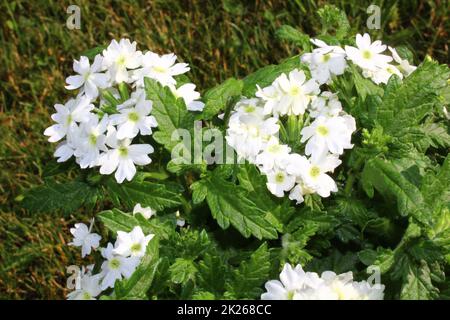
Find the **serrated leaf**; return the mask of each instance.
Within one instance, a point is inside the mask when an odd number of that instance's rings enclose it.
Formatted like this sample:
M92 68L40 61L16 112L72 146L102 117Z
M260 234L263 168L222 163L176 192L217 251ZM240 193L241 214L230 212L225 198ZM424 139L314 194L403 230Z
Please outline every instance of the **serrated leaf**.
M321 8L317 12L320 18L322 26L322 34L330 33L330 31L334 31L336 38L341 39L345 37L348 33L350 29L350 25L345 12L339 9L333 5L326 5Z
M240 96L242 91L243 85L242 80L238 80L234 78L229 78L221 84L211 89L206 92L203 99L205 102L205 107L200 117L204 119L208 120L219 114L220 111L224 111L227 105L231 98Z
M282 25L276 32L275 36L281 40L287 41L292 43L295 45L300 46L303 50L307 52L311 51L311 47L310 38L307 34L305 34L298 30L288 25Z
M171 281L177 284L183 284L191 280L195 280L196 272L197 274L197 269L193 261L189 259L177 258L174 263L170 266L169 270L171 278Z
M122 231L129 232L136 226L140 226L145 234L151 233L156 235L162 239L167 239L170 235L174 229L174 226L171 226L170 222L162 222L154 218L148 220L140 215L133 216L133 215L123 212L117 209L113 209L100 212L97 216L108 229L115 233L118 231Z
M436 148L440 147L445 148L450 148L450 136L448 133L448 126L446 127L445 125L438 123L427 123L420 127L422 131L430 140L431 145Z
M135 204L139 203L144 207L150 207L155 210L159 211L168 208L173 208L182 205L181 194L181 190L176 186L166 183L159 183L147 181L142 181L134 180L130 182L126 182L119 184L111 179L107 181L107 191L112 197L117 199L124 205L130 209L134 207Z
M254 252L252 254L248 260L241 262L239 268L233 272L232 279L228 282L226 284L227 291L226 296L235 298L236 299L253 299L258 298L262 291L261 286L267 281L270 270L270 255L265 242Z
M423 120L425 116L433 112L433 106L437 103L440 90L448 85L447 80L450 74L448 67L432 61L426 60L408 77L404 79L402 84L400 85L393 80L389 82L382 102L377 110L376 119L379 124L382 125L386 133L396 136L401 135L401 129L417 125Z
M71 213L85 205L94 205L100 195L100 190L85 183L80 181L72 181L63 183L59 183L54 181L46 181L45 185L38 186L31 189L26 192L24 199L22 203L23 207L32 212L49 212L61 210L64 213Z
M401 175L391 163L377 158L373 158L366 163L362 175L362 180L368 185L376 189L382 196L388 200L396 200L399 214L403 216L414 216L418 221L427 222L428 218L423 211L424 201L423 197L418 188Z
M450 205L450 156L447 156L442 166L437 174L430 173L426 175L423 182L421 187L421 191L424 197L425 201L429 207L431 212L435 208L436 208L442 205Z
M194 125L194 114L188 111L182 99L177 99L172 93L168 87L164 87L154 80L149 78L145 78L145 89L147 98L153 102L153 107L152 114L156 119L158 123L157 131L153 134L153 138L159 143L163 145L168 150L170 151L180 142L172 139L172 135L177 132L177 129L182 129L191 130Z
M295 210L290 205L290 201L286 198L280 200L271 195L266 186L266 177L261 174L255 165L247 164L243 165L240 165L237 174L240 186L245 189L248 199L255 203L256 206L266 212L266 219L271 222L274 227L276 227L279 232L283 232L283 221L288 221L288 220Z
M403 271L407 273L405 273L404 278L404 282L401 289L400 298L410 300L425 300L432 299L437 297L439 291L434 286L431 279L431 273L429 267L423 260L419 266L408 264L406 270Z
M252 235L259 239L273 239L277 238L277 233L275 228L265 218L265 212L256 206L254 202L247 198L245 194L241 188L230 182L225 180L218 176L213 174L201 182L205 184L208 191L206 197L207 202L211 210L212 215L217 221L221 228L226 229L229 227L230 223L245 237Z

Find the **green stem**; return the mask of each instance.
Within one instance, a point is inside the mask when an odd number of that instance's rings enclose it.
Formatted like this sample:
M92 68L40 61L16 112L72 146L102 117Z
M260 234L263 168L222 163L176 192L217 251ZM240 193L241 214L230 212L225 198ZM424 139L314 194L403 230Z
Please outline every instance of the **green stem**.
M122 102L123 101L125 101L129 99L130 97L128 87L126 83L122 82L123 83L120 83L118 87Z
M120 105L120 102L114 97L112 93L107 90L105 90L101 93L103 98L110 103L113 108L116 108L119 103Z

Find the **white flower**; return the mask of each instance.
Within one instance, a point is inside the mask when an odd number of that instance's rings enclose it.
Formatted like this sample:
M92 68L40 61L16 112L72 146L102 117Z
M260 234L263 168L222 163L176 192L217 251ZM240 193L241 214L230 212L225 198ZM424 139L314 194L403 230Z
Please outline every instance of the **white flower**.
M112 244L108 243L107 247L102 249L101 254L106 260L102 263L101 267L102 271L101 273L103 278L101 284L102 291L109 287L113 288L116 280L121 280L123 276L127 279L131 276L139 264L141 259L132 256L130 257L123 257L123 256L114 254L114 249Z
M367 281L362 281L358 282L354 282L354 285L359 293L359 297L363 300L382 300L384 297L384 292L385 286L381 284L375 284L371 286Z
M271 136L275 135L279 131L278 119L272 118L264 119L262 113L262 108L251 105L241 105L239 107L239 111L234 112L231 116L229 121L229 125L227 132L226 140L229 145L235 149L239 157L254 162L255 158L269 140Z
M80 128L79 137L77 137L78 142L75 145L74 155L76 156L81 168L84 168L97 166L100 156L100 151L104 152L107 151L106 142L106 137L105 132L107 128L109 119L107 115L104 115L100 122L97 115L92 114L89 120L81 124Z
M304 72L300 70L295 69L289 73L289 77L283 74L275 80L282 92L279 102L273 111L274 115L278 114L283 115L300 115L304 113L312 97L310 96L320 94L319 86L315 80L311 79L307 81Z
M331 75L339 75L343 74L347 64L345 59L346 55L344 50L338 46L330 46L318 39L312 39L311 42L320 48L314 49L312 53L304 54L301 59L304 62L308 63L310 68L312 77L320 84L328 83L331 79Z
M84 96L76 99L70 99L65 105L59 104L55 104L55 108L57 112L51 115L51 117L56 123L44 131L44 135L49 136L48 142L57 142L63 138L72 130L77 127L76 122L88 121L90 115L90 111L95 107L90 103L90 99Z
M271 171L267 173L267 177L268 181L267 183L267 187L271 193L278 197L284 197L284 192L290 190L295 186L296 176L288 174L285 170L276 167Z
M273 84L264 88L260 88L259 84L257 87L258 89L255 95L264 101L265 101L264 108L264 114L270 114L276 110L276 108L281 98L282 94L280 89L279 89L278 85L275 80Z
M90 271L85 272L84 266L79 279L79 287L78 287L67 295L67 300L94 300L102 291L100 284L102 278L101 274L92 275Z
M328 197L331 192L337 192L337 186L333 179L325 173L329 172L333 172L335 168L341 164L341 160L335 155L323 155L319 157L313 157L309 160L302 156L298 155L292 155L286 169L286 171L290 174L301 177L302 184L301 186L302 190L300 190L303 194L308 193L313 193L310 191L314 191L322 197Z
M384 285L378 284L371 286L365 281L359 282L353 281L352 271L338 275L331 271L324 271L320 278L316 272L304 272L299 264L293 269L289 264L285 264L280 276L281 281L273 280L268 281L265 286L267 291L261 295L261 299L266 300L379 300L383 299Z
M173 85L169 85L169 88L176 98L181 98L184 100L187 110L192 111L202 111L205 105L203 102L196 100L200 99L200 93L195 90L196 86L191 83L187 83L177 88Z
M117 238L113 252L114 253L126 257L130 256L139 258L144 257L148 243L154 236L154 234L150 234L145 236L140 226L135 226L131 232L127 233L128 232L118 231L117 234Z
M282 272L280 274L280 281L276 280L271 280L265 283L265 287L267 291L261 295L261 300L296 300L296 294L300 291L310 287L316 287L318 282L320 281L318 276L316 274L308 272L305 273L300 265L298 265L293 269L290 264L286 263L283 268Z
M131 78L128 69L135 69L141 66L142 60L142 52L136 50L136 42L131 43L129 39L121 39L119 43L114 39L107 48L103 52L104 59L103 60L103 65L107 68L112 80L117 83L126 82L130 82Z
M305 148L305 154L308 155L323 154L329 151L334 154L342 154L344 150L352 148L351 140L352 130L350 130L348 122L350 118L347 118L338 116L329 118L323 116L319 116L308 126L302 129L301 134L301 143L308 141Z
M337 94L327 91L323 91L320 95L313 98L310 106L310 110L309 115L314 118L319 116L332 117L339 115L342 111L342 107L341 103L338 99Z
M66 80L67 84L66 89L70 90L74 90L82 87L81 92L79 93L83 93L92 100L98 97L98 88L105 88L109 86L108 80L108 76L104 73L102 73L102 67L103 59L101 55L96 55L96 56L92 65L91 66L89 60L86 56L81 56L79 61L75 60L73 66L74 71L79 75L69 76Z
M57 159L57 162L64 162L66 161L74 155L75 148L76 148L72 141L66 141L68 140L61 142L57 147L54 153L54 157L58 158Z
M122 105L118 105L118 109L119 113L110 116L111 124L118 125L117 134L117 139L133 138L139 134L144 135L148 135L152 134L152 128L157 126L157 122L155 118L150 115L152 108L152 101L145 99L145 94L141 94L139 98L133 97L129 100L132 102L136 101L136 106L128 108L126 106L131 102L127 101Z
M364 69L362 73L364 77L369 78L375 83L378 84L382 83L387 84L390 78L394 73L402 79L403 78L403 74L395 66L390 64L387 64L382 67L378 67L372 70L370 69Z
M343 274L337 275L331 271L326 271L322 273L321 277L324 281L324 285L322 285L328 289L327 295L327 299L332 300L379 300L383 299L383 294L384 286L379 284L371 286L365 281L359 282L354 282L352 272L348 272Z
M262 102L260 99L254 98L249 99L245 98L244 98L237 102L234 108L236 114L238 119L245 119L248 117L253 117L258 120L264 120L264 116L265 114L264 110L262 106Z
M417 67L409 64L408 60L404 59L401 58L398 54L395 48L389 47L387 48L392 52L392 56L395 62L399 64L397 67L405 76L409 76L411 73L417 69Z
M386 55L380 54L386 50L386 45L383 45L381 41L378 40L372 43L369 34L366 33L362 36L359 34L356 35L356 42L357 48L350 46L345 46L345 50L348 58L349 59L360 67L364 69L368 69L373 70L378 67L382 67L388 63L392 61L392 57Z
M99 162L101 166L100 171L101 174L110 174L115 171L116 182L121 183L126 179L131 182L136 172L135 164L140 165L145 165L151 163L151 159L147 155L153 153L154 150L152 146L148 144L131 144L131 139L118 140L116 136L116 132L114 128L110 127L107 137L107 143L112 149L109 150L101 156Z
M270 171L277 163L280 167L289 154L291 148L286 145L280 144L279 140L276 137L272 136L265 147L262 153L259 154L256 158L256 164L260 165L263 172Z
M144 84L144 78L149 77L160 82L163 85L176 85L176 80L172 77L178 75L185 73L190 70L187 63L175 63L178 57L172 53L163 55L161 56L155 53L148 51L150 52L145 53L142 59L142 68L139 69L133 72L133 78L136 82L136 85L142 87Z
M91 249L93 248L95 249L99 247L99 243L101 239L101 236L95 233L91 233L92 224L89 229L84 223L76 223L74 227L69 230L74 237L73 241L68 244L70 245L80 247L82 248L82 256L83 258L91 253Z
M289 194L289 199L291 200L295 200L297 205L303 202L304 202L304 196L309 194L313 194L316 193L314 189L309 188L305 185L301 179L301 177L297 177L297 182L298 184L293 188L291 190Z
M138 203L134 206L133 211L134 216L135 214L140 213L144 218L149 219L154 215L156 214L156 211L149 207L142 207L140 203Z
M182 218L178 210L175 215L176 218L176 222L177 226L181 228L184 227L186 222L184 218Z

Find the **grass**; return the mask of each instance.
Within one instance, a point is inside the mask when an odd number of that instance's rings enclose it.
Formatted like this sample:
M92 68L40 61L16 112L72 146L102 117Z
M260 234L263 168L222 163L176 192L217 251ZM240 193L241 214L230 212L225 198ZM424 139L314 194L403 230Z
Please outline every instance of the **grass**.
M313 35L321 31L315 11L325 3L332 3L346 10L355 32L365 30L366 8L373 2L382 7L382 28L376 33L389 43L406 45L415 51L419 62L427 53L443 63L448 63L448 34L450 27L448 16L448 1L362 1L351 0L329 1L236 1L232 0L212 1L135 1L131 3L107 1L3 1L0 9L3 14L0 24L0 132L2 139L0 154L0 299L34 298L61 299L65 293L65 267L70 264L80 262L77 250L66 245L69 240L69 226L80 219L87 220L94 212L77 212L69 216L62 216L56 212L33 216L21 209L20 202L24 190L41 183L42 167L52 160L51 154L53 149L44 139L41 132L50 124L49 116L55 103L64 101L68 96L63 87L65 77L71 73L72 60L88 49L122 37L128 37L137 41L141 50L150 49L157 52L174 52L193 67L189 75L202 91L232 76L241 77L269 63L275 63L295 53L299 50L275 39L275 32L280 25L289 24ZM70 30L64 25L68 16L65 9L71 4L77 4L81 9L81 30Z

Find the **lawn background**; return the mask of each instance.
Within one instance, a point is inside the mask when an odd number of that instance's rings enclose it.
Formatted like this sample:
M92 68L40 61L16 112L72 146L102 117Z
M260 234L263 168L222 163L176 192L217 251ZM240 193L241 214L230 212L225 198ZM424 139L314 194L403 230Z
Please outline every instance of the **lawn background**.
M1 15L0 24L0 149L0 299L62 299L66 293L65 284L65 266L79 262L79 250L66 246L70 240L69 227L76 221L86 221L95 213L91 210L81 210L65 216L58 212L32 215L23 210L20 203L24 190L42 183L42 171L45 164L53 161L52 154L55 146L48 143L42 133L51 122L49 116L53 111L53 104L64 102L71 94L64 90L64 79L71 74L72 62L85 50L124 37L137 41L141 50L149 49L158 53L173 52L182 60L190 64L192 69L189 75L201 92L231 76L240 77L270 63L276 63L300 51L296 47L278 40L274 32L283 24L289 24L312 36L320 32L316 9L325 4L333 4L346 11L354 33L366 31L367 7L371 4L377 4L382 8L381 30L371 30L371 34L393 46L406 45L416 54L416 62L420 61L428 54L442 63L448 63L449 4L447 0L361 1L356 0L322 1L299 0L285 1L241 1L227 0L205 1L176 1L172 0L150 1L42 1L1 1L0 8ZM65 10L72 3L81 8L81 30L70 30L65 26L68 15Z

